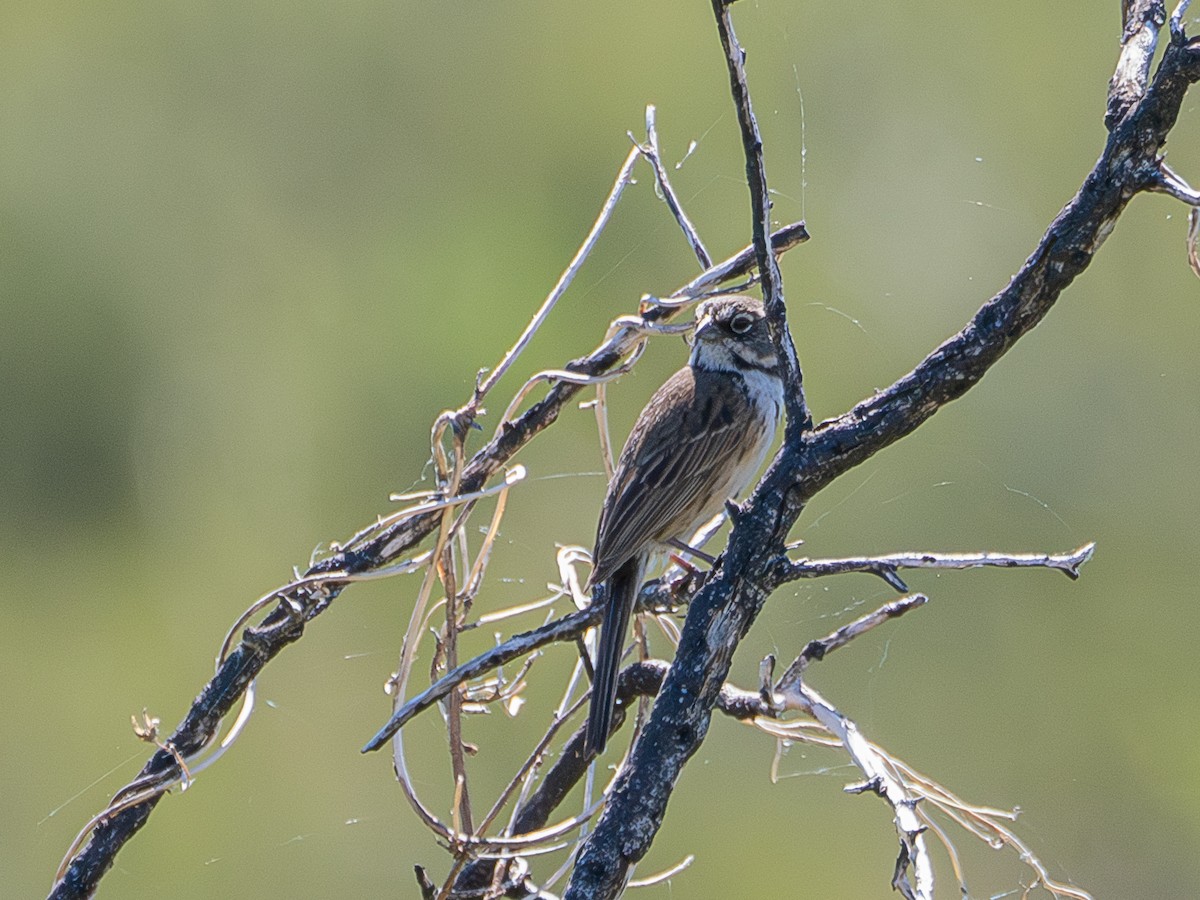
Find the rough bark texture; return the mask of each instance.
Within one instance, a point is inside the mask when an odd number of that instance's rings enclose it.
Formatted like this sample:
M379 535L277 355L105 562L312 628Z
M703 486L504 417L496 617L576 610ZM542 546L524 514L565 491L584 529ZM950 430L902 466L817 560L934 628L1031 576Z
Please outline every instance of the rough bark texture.
M721 568L693 600L674 662L645 729L633 750L596 828L585 845L565 896L570 900L599 900L619 896L631 866L644 856L660 826L677 779L707 733L712 706L727 675L733 653L767 599L764 574L782 550L786 535L809 499L843 473L916 429L940 408L965 393L1023 336L1043 319L1063 291L1092 260L1131 197L1160 183L1160 151L1177 117L1187 89L1200 78L1200 45L1176 32L1146 93L1115 122L1102 154L1077 193L1050 225L1037 247L1007 287L984 304L967 326L932 352L911 373L839 417L797 435L790 427L784 447L735 524ZM739 74L732 70L743 54L724 34L728 12L719 0L713 3L731 64L735 102L748 102L748 92L738 90ZM762 148L745 130L753 116L739 116L749 157ZM750 161L753 215L761 213Z
M1169 43L1153 79L1148 69L1164 14L1160 2L1127 1L1122 56L1110 87L1107 120L1111 133L1097 163L1074 198L1065 206L1010 284L985 304L966 327L935 350L909 374L841 416L812 428L804 405L799 366L787 332L782 283L766 238L769 207L761 150L737 44L724 3L713 0L746 151L755 246L733 268L743 273L758 265L775 338L788 365L792 388L785 445L757 490L739 514L724 558L692 602L676 660L666 675L652 713L580 858L566 895L573 898L611 898L620 893L631 865L644 856L661 824L677 778L703 740L735 650L774 586L768 581L787 534L810 498L840 475L916 429L944 405L967 392L1018 339L1040 322L1066 287L1086 268L1132 197L1140 191L1163 189L1161 150L1190 85L1200 79L1200 48L1174 19ZM248 629L169 740L185 756L211 742L222 721L271 659L303 635L306 624L327 609L345 586L345 582L290 591L261 625ZM122 846L146 823L159 797L121 811L98 825L50 895L56 898L91 897ZM581 388L561 382L508 425L465 466L460 490L477 491L535 435L550 425ZM364 572L389 563L429 534L439 519L428 513L378 532L370 528L307 574ZM174 756L162 750L154 754L124 795L176 772ZM572 371L595 374L614 367L623 353L610 348L569 364ZM548 781L528 822L544 817L558 796ZM467 428L475 412L470 403L459 412L458 427ZM792 230L773 241L800 240ZM563 769L563 785L579 776Z

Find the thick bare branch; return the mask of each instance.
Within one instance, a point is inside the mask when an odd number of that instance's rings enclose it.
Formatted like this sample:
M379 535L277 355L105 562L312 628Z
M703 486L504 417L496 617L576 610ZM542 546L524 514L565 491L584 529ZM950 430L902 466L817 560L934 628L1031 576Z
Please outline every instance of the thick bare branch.
M441 507L402 517L381 527L378 522L361 530L345 547L312 565L291 590L277 593L279 603L260 625L245 629L241 641L225 656L212 680L205 686L167 742L187 759L215 740L222 721L239 702L266 665L287 646L302 637L306 624L326 610L351 580L387 567L432 532L441 520ZM504 423L495 437L475 453L463 469L458 486L459 495L479 492L532 438L551 425L584 386L562 380L552 385L547 394L513 421ZM124 845L144 825L163 794L156 794L99 822L88 841L55 884L50 896L57 899L90 897ZM753 246L748 246L694 278L670 296L692 296L753 272L757 260ZM572 373L587 376L602 374L618 364L642 337L636 330L626 328L585 357L569 362L565 368ZM161 751L151 756L131 786L168 781L179 774L173 754ZM804 223L794 223L771 234L774 253L781 253L809 239ZM667 305L647 309L642 318L652 325L675 316L677 308ZM461 411L474 411L470 402Z
M1087 267L1131 197L1148 187L1158 169L1158 157L1190 85L1200 79L1200 49L1195 42L1173 38L1146 93L1111 132L1100 157L1080 189L1050 225L1036 249L1007 287L986 303L962 331L936 349L910 373L840 417L797 437L790 430L782 450L737 520L720 570L695 596L681 636L678 654L647 724L620 775L601 818L583 850L566 894L567 898L613 898L620 892L630 866L644 856L660 825L677 778L706 735L712 706L729 670L733 653L769 594L762 574L783 547L787 533L809 499L840 475L916 429L944 405L964 394L1025 334L1042 320L1064 289ZM741 117L748 158L760 154L758 142ZM742 55L722 29L722 40L731 61ZM719 24L726 19L725 6L714 0Z
M1110 81L1105 124L1111 131L1144 94L1148 83L1151 63L1156 49L1159 31L1166 20L1166 12L1162 0L1125 0L1122 4L1123 19L1122 48L1114 73Z
M1112 129L1103 153L1077 194L1054 221L1011 284L986 303L960 333L938 348L900 381L812 431L787 325L775 254L807 238L802 222L774 234L768 247L769 204L761 144L743 69L743 54L734 37L726 4L713 0L746 153L754 243L674 294L704 290L757 269L791 388L786 444L752 499L736 517L734 533L715 575L697 594L670 673L634 668L631 683L644 673L660 697L568 889L568 897L615 897L631 864L642 858L662 820L676 777L706 734L713 706L726 705L724 682L734 650L780 576L793 574L800 564L780 563L788 531L811 497L852 467L916 429L940 408L972 387L1017 340L1042 320L1059 295L1086 266L1114 226L1122 210L1138 191L1162 190L1191 203L1196 193L1161 164L1161 149L1187 90L1200 76L1200 46L1182 28L1185 0L1171 17L1171 40L1152 80L1148 68L1162 20L1161 3L1127 0L1123 55L1109 97ZM346 546L310 568L305 579L276 594L278 604L261 625L247 629L166 744L119 797L144 784L162 784L179 774L180 761L210 745L223 721L266 664L327 609L349 582L390 566L450 516L445 506L363 528ZM554 421L583 387L580 382L613 370L643 337L634 327L613 334L593 353L567 365L546 396L510 421L456 473L452 494L481 492L524 445ZM145 822L162 793L119 809L96 826L89 843L55 886L52 897L89 897L119 850ZM507 645L495 658L482 657L454 669L418 698L425 708L472 675L527 652L541 642L576 637L592 623L591 611L576 613ZM460 447L478 412L479 392L457 412L445 414ZM868 559L860 569L895 578L894 563ZM675 313L669 304L650 309L643 315L649 325ZM748 709L764 701L748 694Z
M581 728L572 735L536 790L514 816L512 832L519 835L543 828L555 811L584 777L593 759L583 756L585 728ZM612 725L614 733L624 725L627 711L635 698L658 695L670 665L664 660L650 659L631 664L622 671L618 680L616 705ZM744 690L725 684L719 695L716 708L730 717L746 721L762 716L773 717L779 711L758 693ZM465 867L454 886L454 897L467 897L472 892L494 882L496 866L514 865L515 860L504 861L480 859ZM534 888L508 872L503 882L511 886L505 896L519 898L537 896Z

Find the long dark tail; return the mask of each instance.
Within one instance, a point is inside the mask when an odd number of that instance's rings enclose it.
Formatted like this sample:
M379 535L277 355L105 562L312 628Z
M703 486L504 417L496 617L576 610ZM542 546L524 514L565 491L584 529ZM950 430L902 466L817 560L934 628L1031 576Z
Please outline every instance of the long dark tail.
M617 681L627 628L634 607L644 568L641 560L635 557L616 570L604 585L604 613L599 635L598 648L594 662L594 672L586 737L584 748L585 757L593 753L597 755L604 751L610 731L616 696Z

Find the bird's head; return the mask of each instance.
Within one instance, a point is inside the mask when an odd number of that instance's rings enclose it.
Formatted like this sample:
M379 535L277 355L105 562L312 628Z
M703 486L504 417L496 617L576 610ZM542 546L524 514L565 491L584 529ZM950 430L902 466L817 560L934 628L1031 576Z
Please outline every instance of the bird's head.
M702 303L697 309L696 321L689 364L695 368L738 371L751 370L775 376L780 374L779 361L771 340L762 302L755 298L737 295L713 298Z

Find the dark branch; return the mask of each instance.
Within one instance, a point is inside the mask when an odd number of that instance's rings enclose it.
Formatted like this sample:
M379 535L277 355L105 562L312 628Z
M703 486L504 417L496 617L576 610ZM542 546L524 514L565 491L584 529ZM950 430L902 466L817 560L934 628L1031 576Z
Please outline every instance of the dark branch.
M787 420L786 434L789 441L811 427L811 418L804 395L802 371L787 323L782 278L775 255L768 245L771 207L760 132L752 107L744 66L745 54L734 33L730 14L723 0L712 1L729 75L732 95L739 122L746 160L747 183L751 198L752 220L752 242L756 255L762 293L772 338L783 366Z
M772 252L765 247L769 205L759 137L742 69L743 59L720 0L714 3L747 155L747 172L753 207L754 245L706 274L705 287L760 269L774 336L790 371L789 426L785 447L738 520L719 574L698 593L683 632L678 658L667 677L642 740L636 745L593 837L586 847L567 896L614 897L630 864L643 856L660 824L678 773L703 740L714 704L718 703L732 653L760 610L770 588L764 574L781 553L785 536L809 499L838 476L914 430L942 406L965 393L1021 337L1044 317L1059 295L1090 262L1127 203L1139 191L1179 187L1164 181L1160 153L1189 86L1200 78L1200 48L1183 33L1182 2L1172 21L1172 37L1153 80L1148 67L1160 23L1159 4L1128 0L1124 48L1109 107L1111 133L1099 161L1073 200L1063 209L1011 284L984 305L970 324L896 384L809 433L798 364L787 332L781 284L773 255L807 238L801 223L772 235ZM305 624L329 607L347 583L335 576L366 572L390 564L428 535L438 521L438 513L425 513L383 529L366 528L343 549L311 568L308 575L334 574L336 579L316 588L308 585L287 593L260 626L248 628L168 742L186 757L211 743L221 723L269 661L303 634ZM581 388L559 382L477 453L463 471L461 492L480 490L534 436L551 424ZM53 897L90 897L122 846L144 825L161 794L102 821L52 892ZM165 783L179 771L174 755L156 752L130 787ZM568 365L572 371L593 375L612 369L628 349L610 345ZM652 322L670 317L671 310L656 308L645 315ZM464 426L475 411L464 406Z
M517 813L514 819L512 833L516 836L536 831L546 826L551 816L585 775L593 757L583 757L585 728L581 727L571 737L537 789ZM618 681L616 705L612 725L614 733L622 727L631 701L638 697L658 695L670 667L666 661L650 659L632 664L622 671ZM760 716L775 717L776 711L758 694L724 684L715 707L722 712L739 720L750 720ZM455 882L453 897L470 896L470 892L492 884L497 866L514 865L515 861L479 859L468 865ZM536 890L522 878L506 873L509 887L505 896L513 898L536 897Z
M1087 267L1131 197L1151 185L1158 172L1158 157L1189 86L1200 78L1200 50L1195 41L1173 38L1148 89L1113 130L1097 163L1076 195L1050 225L1040 243L1010 284L982 307L970 323L898 382L810 433L789 432L783 449L739 517L719 572L694 597L683 631L676 659L646 725L612 791L602 817L583 850L566 894L566 898L613 898L620 892L630 866L643 857L659 828L679 773L704 739L715 699L727 674L734 650L753 622L768 595L762 574L781 551L786 534L809 499L840 475L916 429L942 407L975 385L1014 343L1042 320L1064 289ZM758 155L759 147L740 115L748 155ZM731 59L741 54L722 29L722 40ZM726 15L719 1L715 4L719 27Z
M758 692L752 692L727 684L722 685L714 708L732 718L748 722L760 717L775 719L789 706L775 695L776 690L795 691L808 665L847 645L850 641L885 622L918 608L928 601L924 595L917 594L890 602L818 640L810 641L774 687L771 683L775 660L770 656L761 670L763 682ZM581 727L568 741L537 789L515 814L511 831L515 837L545 828L551 816L583 778L594 757L584 755L585 728ZM499 877L509 898L529 898L538 896L536 888L526 878L527 868L520 859L498 860L480 858L468 865L455 881L452 897L467 897L497 880L497 867L509 866ZM632 700L638 697L658 695L667 676L668 664L661 660L651 659L632 664L622 671L619 679L611 733L615 734L622 727Z
M1105 121L1106 127L1111 131L1125 115L1144 95L1160 29L1167 18L1162 0L1124 0L1123 5L1123 18L1122 47L1118 62L1110 83Z
M391 716L389 720L363 748L363 753L378 750L398 731L418 715L444 699L459 685L483 675L552 643L574 641L582 637L587 629L599 624L604 610L598 606L589 606L530 631L517 634L451 670L427 688L411 698ZM638 593L638 612L657 612L674 610L686 603L696 584L692 578L667 583L657 580L650 582Z
M502 643L451 670L427 688L407 701L362 749L364 753L380 749L392 736L417 715L449 696L458 685L478 677L551 643L574 640L582 636L587 629L599 623L602 612L601 608L589 606L533 630L515 635Z
M327 609L349 582L333 580L315 588L309 585L279 595L279 603L260 625L246 629L242 639L220 666L168 741L186 758L214 741L221 723L267 664L287 646L302 637L305 624ZM89 841L73 859L49 896L57 900L90 897L126 842L140 830L163 795L159 794L103 820L93 831ZM459 489L461 494L481 490L532 438L551 425L582 387L561 381L515 420L504 424L497 435L474 455L463 471ZM374 525L361 531L343 549L310 567L305 576L365 573L392 563L430 534L439 521L439 513L423 513L381 529ZM709 289L752 272L757 262L754 247L747 247L692 280L672 297ZM565 368L578 374L595 375L611 370L638 340L632 335L624 345L608 346L567 364ZM126 794L135 786L166 783L180 774L173 755L160 750L149 759L135 780L116 795ZM779 254L809 239L803 222L782 227L771 235L773 250ZM642 316L648 322L666 321L677 312L671 307L653 307Z

